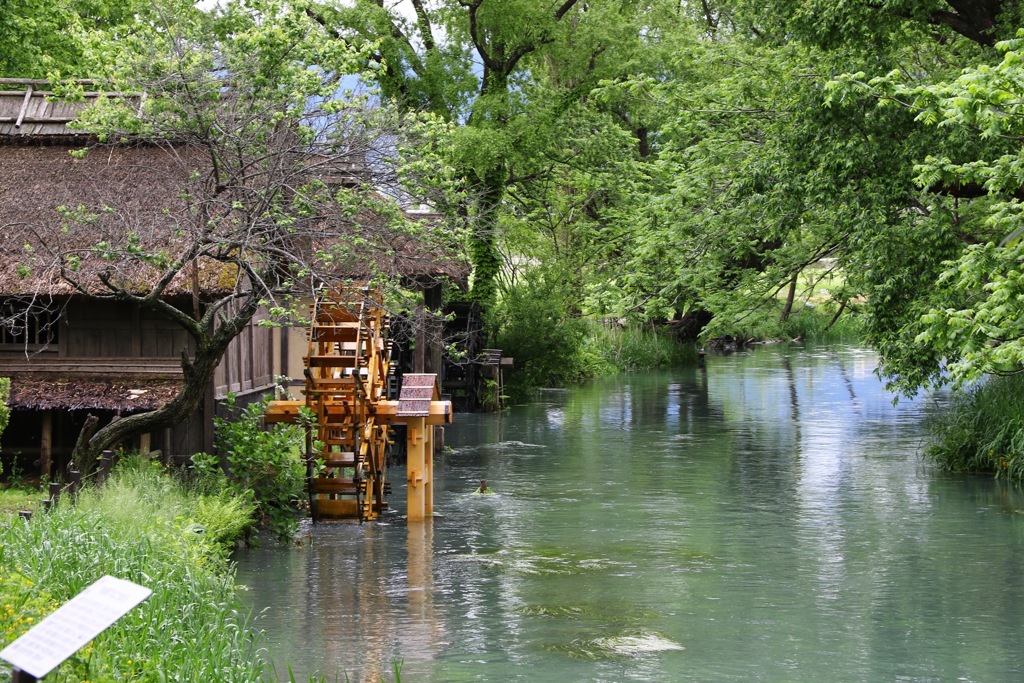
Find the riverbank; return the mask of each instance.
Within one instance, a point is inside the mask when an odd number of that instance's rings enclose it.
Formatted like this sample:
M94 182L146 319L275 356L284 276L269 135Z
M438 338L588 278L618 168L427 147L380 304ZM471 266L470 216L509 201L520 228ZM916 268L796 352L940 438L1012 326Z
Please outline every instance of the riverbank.
M267 669L257 633L250 629L249 614L241 608L227 552L252 524L251 504L243 498L191 491L157 464L137 461L121 465L103 486L84 489L75 506L66 497L50 514L35 513L30 521L9 516L0 532L0 627L5 645L99 578L109 574L152 588L153 595L59 667L48 680L63 681L260 681Z
M537 315L535 303L524 307L529 316L519 309L521 317L507 320L500 326L497 342L504 354L515 358L515 369L504 376L504 390L511 403L526 401L542 388L562 388L621 373L681 366L696 361L699 346L710 348L739 348L753 343L798 340L821 344L857 344L862 334L859 317L834 302L823 287L819 293L785 316L781 315L782 303L775 302L737 318L718 318L704 331L708 338L701 344L681 340L672 325L609 324L595 319L564 314L550 318Z
M947 411L930 421L931 443L926 451L927 456L946 471L964 473L991 473L1012 481L1024 481L1024 376L993 376L971 387L958 392L953 396Z

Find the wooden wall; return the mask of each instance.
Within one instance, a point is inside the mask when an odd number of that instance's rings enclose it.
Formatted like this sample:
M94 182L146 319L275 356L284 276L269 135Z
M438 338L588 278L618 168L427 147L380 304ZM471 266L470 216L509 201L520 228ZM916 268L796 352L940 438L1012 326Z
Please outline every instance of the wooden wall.
M180 376L180 358L182 350L191 350L193 344L187 333L174 323L150 311L140 311L129 303L71 300L67 305L59 325L57 339L45 353L26 357L23 347L0 348L0 374L4 368L26 372L52 371L55 377L70 373L104 376L119 372L174 376ZM240 395L240 404L245 404L271 389L282 359L275 355L274 337L277 329L258 325L267 316L262 310L252 322L230 345L207 391L207 397L193 415L166 433L152 435L151 448L164 450L169 446L172 455L186 455L212 448L212 420L217 410L216 402L232 392ZM56 450L62 453L72 445L61 442ZM74 420L89 411L74 411ZM72 419L70 414L58 419Z
M173 322L150 311L141 311L127 303L82 301L69 304L61 324L58 357L87 358L179 358L182 350L191 349L192 343L186 332ZM253 320L229 346L214 378L214 397L222 400L229 392L239 394L264 390L272 386L275 370L273 328L259 326L259 322L268 316L261 310ZM147 372L149 368L143 362L139 368L126 367L125 371Z
M274 328L260 326L259 322L267 319L266 312L260 311L236 339L232 341L215 373L214 380L214 397L219 400L225 398L228 393L243 394L255 391L262 391L272 387L275 371L273 334Z
M181 327L149 310L140 310L128 303L114 302L72 301L68 305L61 320L57 345L59 357L90 358L140 358L179 357L182 350L190 348L190 340L187 334Z

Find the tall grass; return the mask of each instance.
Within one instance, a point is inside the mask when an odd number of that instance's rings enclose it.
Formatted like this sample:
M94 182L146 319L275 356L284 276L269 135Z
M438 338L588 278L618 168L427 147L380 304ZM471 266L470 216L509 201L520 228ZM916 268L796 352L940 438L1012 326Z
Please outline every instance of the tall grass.
M265 664L246 614L238 606L226 549L253 518L245 500L194 496L158 467L137 464L118 469L104 487L84 490L74 507L66 497L50 514L37 513L31 520L12 519L0 532L0 625L5 645L102 576L110 574L152 588L153 595L58 668L48 681L255 681L262 680Z
M841 316L833 323L835 311L832 306L822 306L817 308L805 307L793 312L786 321L781 321L777 309L769 307L735 321L716 319L712 326L711 334L715 337L731 337L741 340L780 340L801 339L812 342L855 343L861 339L861 326L858 318L855 314L847 313Z
M957 472L992 472L999 476L1015 480L1024 480L1024 376L993 377L955 395L948 410L932 422L932 441L925 454L946 470Z
M668 334L647 326L639 327L620 327L593 323L590 327L587 339L587 343L602 360L605 366L613 371L625 371L668 367L696 360L696 350L694 346L680 343Z

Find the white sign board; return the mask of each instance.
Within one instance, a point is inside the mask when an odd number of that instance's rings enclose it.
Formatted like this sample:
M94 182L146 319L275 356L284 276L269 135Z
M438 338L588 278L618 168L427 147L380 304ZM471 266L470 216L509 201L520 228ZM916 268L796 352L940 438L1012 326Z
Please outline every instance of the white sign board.
M36 626L9 645L0 652L0 657L20 669L38 678L43 677L129 611L152 594L150 589L128 581L109 576L104 576L44 619Z

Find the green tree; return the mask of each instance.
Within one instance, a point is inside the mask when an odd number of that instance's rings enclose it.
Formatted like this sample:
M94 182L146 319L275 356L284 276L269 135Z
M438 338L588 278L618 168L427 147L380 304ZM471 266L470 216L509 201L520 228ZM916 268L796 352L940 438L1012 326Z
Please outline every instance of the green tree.
M63 77L94 78L106 74L116 49L110 38L122 38L143 27L153 8L148 0L7 0L0 15L0 78L46 78L57 73Z
M454 220L468 226L468 252L474 267L473 282L474 298L490 306L496 298L511 186L521 193L526 184L543 178L558 157L565 158L568 115L603 78L621 75L638 49L653 35L649 14L675 16L664 11L674 3L585 3L569 0L552 4L535 0L474 0L470 2L447 1L429 4L413 0L414 16L404 17L397 6L362 0L354 3L312 4L306 8L335 39L373 47L369 60L378 67L374 77L383 94L399 105L430 113L449 125L441 143L431 153L461 184L460 194L430 198Z
M634 198L618 205L630 235L591 290L591 308L634 318L673 319L686 330L709 322L705 335L731 331L761 309L782 318L793 308L779 296L788 290L792 302L799 272L826 256L847 274L844 289L833 293L845 310L858 306L867 321L868 338L889 358L908 358L916 352L907 327L928 311L945 259L954 258L967 243L986 239L992 228L979 219L978 191L965 184L918 183L914 165L937 153L957 164L987 154L1004 154L1014 143L992 136L983 140L946 127L921 126L911 111L898 108L879 109L863 99L830 97L827 82L845 71L898 72L918 85L939 82L956 74L966 61L986 55L986 41L951 26L969 7L931 6L807 3L703 5L706 16L694 18L699 38L684 45L662 65L601 86L601 96L663 115L653 119L651 153L645 160L649 183L636 185ZM925 366L936 359L917 352ZM994 36L999 22L985 31ZM937 41L934 27L944 27Z
M985 64L968 68L953 81L924 85L909 83L896 72L863 83L861 74L850 75L834 85L837 93L848 93L851 83L869 91L889 108L908 108L922 125L953 131L976 141L973 156L957 159L936 150L918 163L916 181L922 187L955 195L970 206L971 222L984 228L974 233L976 239L949 253L915 317L906 325L905 336L914 346L905 353L888 355L886 368L898 387L908 393L925 386L936 386L951 382L958 386L992 374L1017 374L1024 371L1024 272L1020 265L1024 252L1024 219L1021 208L1024 191L1020 145L1024 138L1024 127L1015 111L1024 92L1024 35L996 44L1003 58L994 65Z

